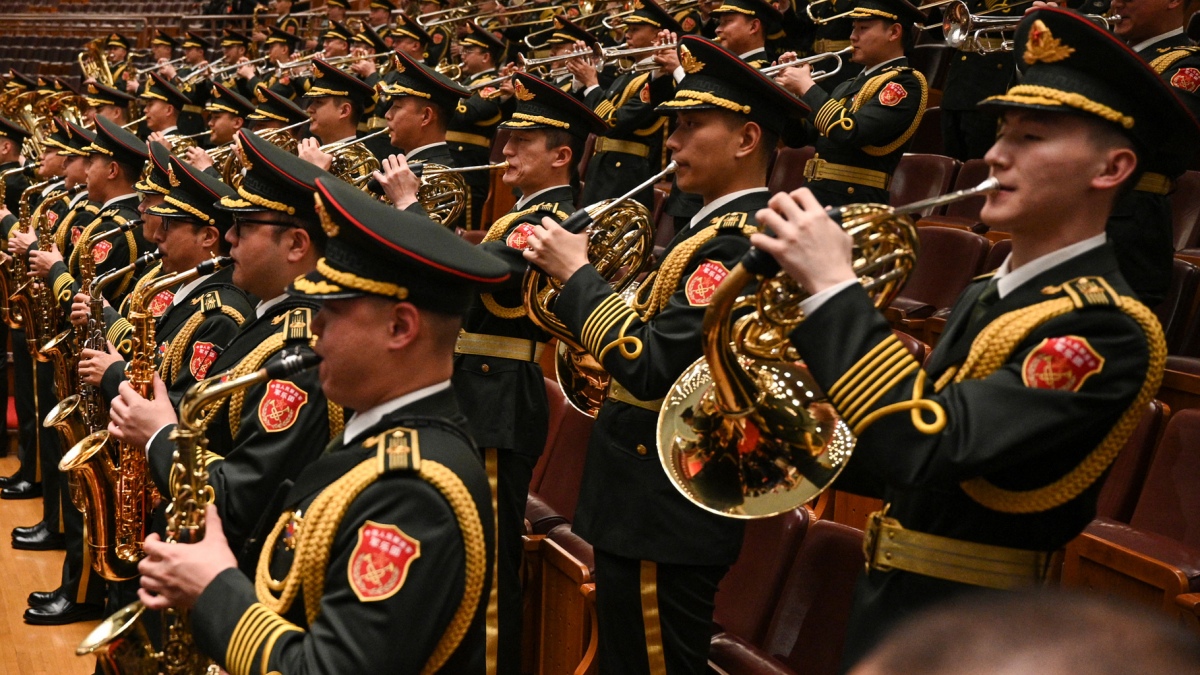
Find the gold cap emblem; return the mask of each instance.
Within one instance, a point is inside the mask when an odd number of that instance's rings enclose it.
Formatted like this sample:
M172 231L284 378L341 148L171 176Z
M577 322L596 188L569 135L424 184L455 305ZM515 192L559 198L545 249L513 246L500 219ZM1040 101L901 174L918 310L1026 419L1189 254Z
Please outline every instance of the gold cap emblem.
M514 85L516 98L521 101L529 101L534 99L535 95L532 91L528 90L520 80L517 80Z
M322 79L324 76L320 70L314 65L311 69L312 76L314 80L318 79Z
M322 228L328 237L336 237L339 232L340 228L331 218L327 212L320 194L314 193L315 209L318 214Z
M1023 57L1024 62L1029 66L1039 62L1046 63L1054 63L1068 58L1076 49L1062 44L1060 40L1054 37L1048 27L1040 20L1036 20L1030 30L1026 47Z
M168 177L169 183L171 187L180 187L180 182L175 175L173 165L168 165Z
M693 74L698 72L703 69L704 64L695 57L686 46L680 46L680 60L681 66L687 74Z

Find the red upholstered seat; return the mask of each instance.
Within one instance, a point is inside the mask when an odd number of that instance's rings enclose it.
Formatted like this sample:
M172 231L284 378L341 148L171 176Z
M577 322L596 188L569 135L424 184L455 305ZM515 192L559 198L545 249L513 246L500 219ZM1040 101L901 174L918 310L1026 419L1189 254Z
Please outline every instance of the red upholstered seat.
M913 272L904 288L889 309L889 319L900 320L928 317L940 309L951 307L960 293L980 271L990 248L990 243L985 236L955 228L932 226L918 228L920 250Z
M811 145L801 148L782 148L778 150L768 179L767 187L771 193L782 191L790 192L804 186L805 180L803 173L807 161L813 157L815 150Z
M535 533L542 534L572 519L577 501L588 443L594 419L569 406L556 382L546 379L548 397L551 401L551 426L543 456L536 466L526 507L526 517Z
M1197 290L1200 286L1200 267L1176 258L1173 262L1171 282L1166 297L1154 310L1163 328L1166 338L1169 354L1185 353L1184 349Z
M946 193L953 184L960 162L952 158L940 155L911 153L903 155L893 177L890 189L890 202L892 206L901 206ZM928 209L916 215L923 216L931 215L935 209Z
M944 151L941 124L942 112L940 107L928 107L925 112L913 136L912 143L909 149L912 153L940 154Z
M1139 499L1165 419L1170 413L1161 401L1155 400L1148 403L1144 415L1115 461L1104 483L1097 503L1097 516L1129 523Z
M1169 197L1172 209L1172 217L1174 236L1174 242L1176 250L1200 246L1200 213L1200 171L1187 171L1176 182L1175 190Z

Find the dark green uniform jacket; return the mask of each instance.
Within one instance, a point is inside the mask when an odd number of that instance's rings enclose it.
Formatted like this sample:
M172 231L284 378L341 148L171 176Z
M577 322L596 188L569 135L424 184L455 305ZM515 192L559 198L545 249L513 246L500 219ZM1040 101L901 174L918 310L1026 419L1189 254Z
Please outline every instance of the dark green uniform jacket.
M460 100L447 126L447 138L449 150L456 167L481 166L489 163L492 142L497 128L503 117L499 103L483 96L487 89L475 92L468 98ZM490 184L490 171L476 171L462 174L470 192L470 229L481 229L488 225L479 221L483 206L488 196ZM497 77L494 69L471 75L464 86L468 86L472 83Z
M98 275L126 266L151 249L142 234L140 226L131 231L111 237L96 244L91 251ZM79 240L83 240L95 233L103 232L140 218L137 208L139 201L138 194L131 194L121 199L101 207L98 215L81 231ZM66 309L68 313L71 300L80 290L78 279L78 258L83 252L81 248L72 252L72 256L63 267L58 263L51 267L50 277L53 289L60 301L67 296ZM106 287L103 294L111 306L117 306L132 289L137 277L130 271ZM81 214L73 219L73 224L77 224L85 217Z

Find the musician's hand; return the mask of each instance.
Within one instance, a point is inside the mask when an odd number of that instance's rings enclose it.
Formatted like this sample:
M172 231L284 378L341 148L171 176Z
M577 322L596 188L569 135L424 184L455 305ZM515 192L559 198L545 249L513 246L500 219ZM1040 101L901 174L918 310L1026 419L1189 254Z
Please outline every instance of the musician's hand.
M510 77L506 79L499 81L496 85L498 92L497 96L504 101L508 101L515 93L515 78ZM514 63L510 63L501 70L500 76L510 76L517 72L520 72L518 66Z
M8 242L8 250L10 254L17 255L22 255L26 254L30 247L36 240L36 235L31 232L27 232L20 230L15 230L10 235Z
M236 74L240 77L248 80L254 77L257 73L257 69L255 65L246 63L248 64L243 65L237 69ZM239 62L245 62L249 60L244 58Z
M581 58L575 58L567 61L565 65L568 70L577 81L586 89L599 84L597 69L589 60Z
M360 78L365 78L375 73L377 71L374 61L367 59L362 59L351 64L350 69L354 74Z
M165 65L160 67L157 72L164 78L169 81L176 79L177 71L173 65Z
M811 75L812 69L810 64L805 63L798 66L786 68L777 74L774 79L781 86L790 92L798 96L803 96L815 83Z
M104 373L113 363L123 362L122 358L112 345L108 342L107 351L103 352L86 348L82 350L78 368L79 375L90 385L99 386Z
M186 157L187 161L198 169L202 171L214 165L212 158L205 150L199 147L194 146L186 149Z
M46 251L34 250L29 252L29 275L39 277L44 279L48 278L51 268L55 262L61 262L63 259L61 254L56 245L52 245L51 251Z
M810 293L815 293L856 277L852 264L853 239L827 215L825 209L807 188L802 188L790 193L777 193L769 201L769 208L759 210L755 217L777 236L773 238L764 234L751 235L751 244L773 256L781 265L786 273L798 282Z
M90 296L85 293L77 293L73 299L70 316L70 322L74 325L79 326L83 326L87 324L90 318Z
M298 148L298 156L302 159L324 170L328 171L332 165L333 156L324 152L320 148L320 144L316 138L310 137L300 141Z
M572 234L548 216L542 218L542 228L533 228L532 232L528 233L524 255L525 259L539 266L544 271L560 281L565 282L580 268L589 264L587 253L588 237L586 233Z
M206 506L204 539L196 543L166 543L154 532L145 539L144 548L146 555L138 565L138 570L142 577L138 597L147 608L158 611L169 607L189 608L217 576L226 570L237 567L237 561L226 539L216 504Z
M253 42L260 43L264 42L268 36L260 30L256 30L252 32L251 38Z
M136 79L130 78L125 79L125 88L127 92L135 94L139 91L140 87L140 83Z
M374 176L396 208L402 210L416 202L421 181L408 166L407 160L403 154L387 156L381 163L381 169L375 172Z
M776 61L777 64L789 63L797 59L799 55L794 51L788 51L781 54Z
M660 66L659 74L664 75L671 75L680 65L678 49L672 46L654 54L653 57L654 62ZM666 30L661 30L658 35L658 44L671 45L677 44L678 36L673 32Z
M164 134L158 131L151 132L147 138L147 142L158 142L169 148L171 147L171 143Z
M163 427L177 422L177 416L169 398L166 385L156 373L153 380L153 399L146 399L139 395L126 380L119 385L119 395L110 403L110 419L109 430L117 439L139 448L145 448L151 437Z

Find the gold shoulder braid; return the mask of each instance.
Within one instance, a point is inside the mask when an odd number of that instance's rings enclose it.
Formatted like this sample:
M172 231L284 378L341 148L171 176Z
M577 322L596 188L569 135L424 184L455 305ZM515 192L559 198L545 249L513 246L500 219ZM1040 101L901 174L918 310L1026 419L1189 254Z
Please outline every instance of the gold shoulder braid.
M1150 66L1157 74L1162 75L1165 71L1184 58L1193 54L1200 52L1200 48L1194 47L1183 47L1174 49L1163 54L1150 61Z
M856 97L851 112L857 112L860 107L873 98L881 87L891 79L904 72L911 72L918 80L921 97L917 112L908 128L895 140L884 146L863 146L862 150L870 156L882 156L892 153L910 139L915 133L924 115L928 101L928 84L922 73L916 70L905 69L887 70L882 74L871 78Z
M557 209L555 204L547 202L535 205L525 209L508 213L494 221L481 243L501 240L506 234L511 224L517 219L529 214L541 211L551 214L561 222L570 215ZM496 317L504 319L516 319L526 315L526 308L522 305L515 307L506 307L497 302L492 293L482 293L480 297L486 309Z
M1043 487L1025 491L1013 491L1000 488L981 477L962 482L960 486L968 496L985 507L999 512L1028 514L1050 510L1075 498L1095 482L1113 461L1140 421L1145 407L1155 394L1161 382L1167 352L1162 328L1152 311L1133 298L1119 295L1101 277L1081 277L1059 287L1048 287L1043 293L1063 292L1068 295L1004 314L986 326L976 338L964 365L955 373L947 373L956 382L987 377L1005 364L1013 352L1033 330L1051 319L1091 305L1111 305L1133 318L1143 330L1148 340L1149 362L1146 378L1136 398L1101 443L1075 468L1057 481ZM935 388L940 391L948 383L949 378L944 376Z
M486 570L486 547L481 519L470 493L457 475L442 464L419 458L417 430L397 428L369 439L365 446L377 446L377 456L363 461L320 493L310 505L297 534L298 539L292 564L283 581L273 580L270 575L271 556L283 531L292 520L294 511L284 512L266 539L256 568L255 587L259 602L280 616L289 610L302 589L304 593L306 617L310 625L318 619L332 545L339 526L353 501L383 474L395 471L412 472L438 490L447 501L455 514L463 540L465 562L464 597L421 673L437 672L458 646L469 627L482 592ZM399 459L392 457L396 452L395 444L388 441L398 435L405 436L405 444L411 451Z
M182 363L184 355L196 331L203 322L212 312L216 311L230 317L240 326L245 322L245 318L235 308L224 306L217 291L211 291L199 298L201 308L191 316L168 346L167 350L160 364L160 374L164 382L171 383L177 378L182 371Z
M633 309L637 311L642 321L647 322L667 305L678 286L683 274L697 250L720 233L721 228L722 217L714 218L713 223L675 247L667 256L652 277L648 277L642 287L650 286L651 290L643 301L641 291L633 304ZM757 226L741 225L740 229L743 235L748 236L761 230Z

